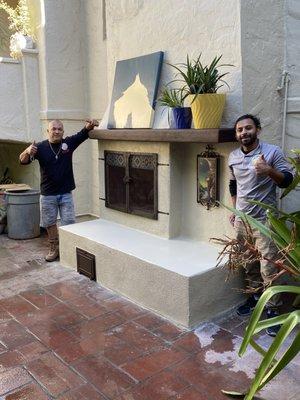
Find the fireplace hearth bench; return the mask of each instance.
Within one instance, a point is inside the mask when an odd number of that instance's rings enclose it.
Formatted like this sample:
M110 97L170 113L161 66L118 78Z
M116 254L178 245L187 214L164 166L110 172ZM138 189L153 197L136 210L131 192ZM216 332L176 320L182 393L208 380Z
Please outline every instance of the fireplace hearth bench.
M189 240L184 238L165 239L124 226L113 222L100 219L67 226L60 228L61 256L62 265L76 269L76 247L95 255L96 263L96 280L102 285L128 298L134 302L167 318L175 323L190 329L200 322L213 317L231 308L239 302L240 294L232 289L240 286L240 278L237 276L225 282L227 271L222 267L215 268L219 249L207 243Z

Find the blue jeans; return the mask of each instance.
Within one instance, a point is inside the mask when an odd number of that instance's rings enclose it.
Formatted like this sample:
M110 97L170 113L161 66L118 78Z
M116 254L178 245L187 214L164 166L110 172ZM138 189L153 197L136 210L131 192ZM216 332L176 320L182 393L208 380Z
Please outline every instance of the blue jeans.
M75 217L74 204L73 200L72 193L66 193L59 195L51 195L49 196L41 195L41 208L42 226L45 228L56 224L57 222L58 212L61 219L61 225L66 225L75 223Z

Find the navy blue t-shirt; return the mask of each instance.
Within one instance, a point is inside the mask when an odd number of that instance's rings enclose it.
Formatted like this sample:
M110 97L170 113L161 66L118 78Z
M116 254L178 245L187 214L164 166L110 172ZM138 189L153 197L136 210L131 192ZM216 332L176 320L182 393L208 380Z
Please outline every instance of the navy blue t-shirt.
M50 144L48 140L37 143L37 152L34 158L38 160L40 165L41 183L41 195L57 195L70 192L75 189L75 184L72 163L72 156L75 149L88 138L88 130L84 128L78 134L63 138L61 143L54 144Z

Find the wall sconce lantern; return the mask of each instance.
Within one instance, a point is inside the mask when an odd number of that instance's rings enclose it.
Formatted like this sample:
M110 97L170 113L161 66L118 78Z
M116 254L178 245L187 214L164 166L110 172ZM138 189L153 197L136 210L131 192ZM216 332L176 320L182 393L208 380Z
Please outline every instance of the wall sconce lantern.
M213 145L207 145L206 150L197 156L197 202L205 206L208 210L212 207L219 207L218 199L219 201L219 171L220 155L214 151Z

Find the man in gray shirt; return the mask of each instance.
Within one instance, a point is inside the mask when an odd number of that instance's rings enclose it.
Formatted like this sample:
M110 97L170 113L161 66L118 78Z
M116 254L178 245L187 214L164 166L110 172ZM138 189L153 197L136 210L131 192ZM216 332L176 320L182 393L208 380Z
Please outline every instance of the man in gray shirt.
M230 181L229 188L233 205L236 209L245 213L262 222L266 222L266 210L258 205L249 203L249 199L266 203L276 208L276 187L285 188L293 181L292 169L285 159L280 147L259 141L258 137L261 127L259 119L252 115L247 114L238 118L235 124L236 139L242 146L229 154ZM254 228L253 233L256 247L263 257L260 263L256 262L249 263L245 269L248 286L257 289L256 293L248 298L246 302L237 309L237 313L242 316L249 315L255 306L259 296L259 292L262 288L262 284L267 285L271 283L273 275L278 272L273 263L267 260L275 260L278 250L272 240L263 235ZM245 226L239 218L232 214L229 219L236 231L237 238L242 240L245 236ZM267 317L273 317L279 314L277 309L280 304L279 296L273 296L267 306ZM276 336L279 326L268 328L267 333L272 336Z

